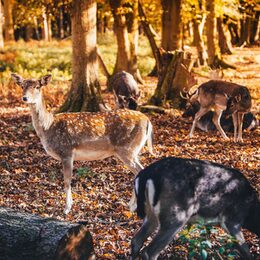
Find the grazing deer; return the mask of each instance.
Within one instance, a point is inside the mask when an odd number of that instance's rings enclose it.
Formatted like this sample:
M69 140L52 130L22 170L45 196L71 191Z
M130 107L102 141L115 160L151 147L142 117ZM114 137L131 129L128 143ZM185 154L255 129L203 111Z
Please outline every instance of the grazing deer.
M224 139L229 140L229 139L222 128L220 124L220 119L223 111L227 109L232 115L233 122L234 126L234 141L243 141L242 136L242 132L243 118L245 113L250 111L251 107L251 96L248 89L245 87L234 83L218 80L211 80L207 82L200 85L198 89L191 95L188 94L186 97L182 95L183 98L188 99L190 103L199 102L200 106L199 110L196 114L193 121L189 136L192 138L195 128L200 118L213 108L214 110L214 115L212 120L216 127L219 131Z
M238 240L238 248L244 259L251 259L249 249L245 242L241 229L243 227L260 236L260 202L255 191L241 172L235 169L229 168L222 165L206 161L191 159L186 159L170 157L156 162L139 172L135 179L134 186L137 204L132 204L131 210L137 210L137 215L144 220L143 224L139 230L134 236L131 242L131 259L137 259L144 242L158 227L159 229L157 233L147 247L144 248L141 253L141 259L155 260L163 249L173 240L175 235L188 223L201 219L208 223L219 224L233 236Z
M201 117L197 123L196 127L203 131L207 132L216 130L216 127L212 120L214 115L214 111L210 111ZM256 129L259 125L259 121L255 116L253 113L249 112L245 114L243 120L243 130L246 129L250 131L252 131ZM220 123L222 127L225 132L234 132L234 127L232 117L230 113L228 113L225 109L222 114L221 116ZM183 114L182 115L183 118L191 117L194 119L196 114L199 110L200 109L200 105L198 101L196 101L186 108Z
M120 108L130 108L128 109L136 110L138 105L138 100L140 96L140 91L138 87L137 83L134 78L130 73L123 71L121 71L112 76L109 80L109 85L113 90L114 95L117 107Z
M66 196L66 206L64 212L66 214L70 211L72 204L71 183L73 164L73 160L84 160L88 161L95 160L100 160L112 156L118 157L132 172L136 174L143 168L138 159L138 155L147 141L149 150L152 154L152 142L151 138L152 132L152 125L148 118L140 112L122 109L122 110L94 113L63 113L55 115L47 111L42 95L41 88L49 83L51 79L51 75L47 75L38 80L32 79L25 80L20 76L16 74L10 74L13 79L23 90L23 95L22 100L29 105L32 117L33 125L39 137L44 148L49 155L62 162Z

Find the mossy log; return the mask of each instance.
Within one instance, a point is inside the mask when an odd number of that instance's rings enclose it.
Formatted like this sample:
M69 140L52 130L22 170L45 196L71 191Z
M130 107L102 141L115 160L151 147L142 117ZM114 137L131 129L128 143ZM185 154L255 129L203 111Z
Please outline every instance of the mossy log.
M36 215L20 212L10 209L0 207L0 259L11 260L22 260L35 259L39 260L48 259L61 259L65 260L74 259L95 259L92 237L84 224L60 221L52 218L44 218Z

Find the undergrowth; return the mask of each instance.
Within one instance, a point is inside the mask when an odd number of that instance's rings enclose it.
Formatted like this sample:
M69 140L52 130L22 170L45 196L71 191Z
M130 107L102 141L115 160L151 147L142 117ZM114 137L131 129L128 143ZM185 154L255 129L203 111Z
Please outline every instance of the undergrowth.
M51 73L54 81L67 81L71 79L71 64L72 56L71 39L66 40L49 42L35 41L28 42L20 41L6 45L4 52L0 53L0 83L4 84L10 80L10 73L15 72L22 75L26 78L37 78L48 73ZM112 73L116 60L117 47L115 35L111 32L98 35L98 47L99 47L104 61L109 72ZM147 75L152 69L154 65L154 61L149 44L146 38L141 35L139 41L139 52L138 65L142 75ZM104 80L104 77L100 71L100 78Z

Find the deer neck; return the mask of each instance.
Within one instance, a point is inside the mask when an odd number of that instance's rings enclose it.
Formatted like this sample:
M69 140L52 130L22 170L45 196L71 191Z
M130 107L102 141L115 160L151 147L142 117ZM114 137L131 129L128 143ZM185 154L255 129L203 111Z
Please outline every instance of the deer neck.
M44 132L48 130L51 126L54 120L54 117L52 113L48 112L44 101L42 96L41 94L38 100L35 104L30 104L30 108L32 117L33 125L35 129L38 136L41 137L43 136Z

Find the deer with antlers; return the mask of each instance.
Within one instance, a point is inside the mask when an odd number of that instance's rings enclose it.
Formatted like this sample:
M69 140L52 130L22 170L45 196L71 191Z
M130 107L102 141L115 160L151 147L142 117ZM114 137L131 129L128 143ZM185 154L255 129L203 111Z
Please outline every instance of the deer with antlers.
M121 160L132 172L136 174L143 168L138 159L138 155L147 141L149 153L152 153L152 125L148 117L140 112L125 109L121 109L114 111L91 113L87 112L77 113L69 113L53 114L47 111L42 94L42 87L47 85L51 79L51 75L46 75L38 80L34 79L24 79L19 75L12 73L11 76L15 83L22 87L23 91L23 95L22 100L29 105L31 113L33 125L39 137L44 148L48 154L62 163L63 168L64 182L66 197L66 206L64 212L66 214L71 210L72 204L71 184L73 165L73 160L84 160L88 161L95 160L101 160L111 156L115 156Z
M233 123L234 127L234 141L243 141L242 137L242 133L243 121L244 114L250 111L252 105L251 100L251 96L247 87L230 82L219 80L211 80L207 82L202 84L201 84L197 90L192 94L186 92L186 96L182 94L180 95L184 98L187 99L189 104L194 104L194 102L199 102L200 106L199 110L196 114L193 121L189 136L192 138L196 126L201 117L214 108L213 122L225 140L229 140L229 139L224 131L221 126L220 121L222 113L225 109L226 111L232 114Z

